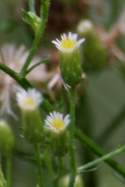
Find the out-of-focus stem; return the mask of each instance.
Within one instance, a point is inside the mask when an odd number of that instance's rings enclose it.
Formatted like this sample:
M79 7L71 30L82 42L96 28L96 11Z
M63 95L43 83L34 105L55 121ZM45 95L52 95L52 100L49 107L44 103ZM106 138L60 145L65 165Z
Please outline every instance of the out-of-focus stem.
M79 139L82 144L83 142L84 146L85 144L87 148L95 154L99 156L104 156L106 154L104 150L90 138L85 134L79 130L77 129L76 128L75 134L77 139ZM110 159L105 160L105 164L106 163L120 175L125 178L125 171L123 167L117 162L115 160L108 158Z
M104 161L105 161L110 158L112 158L112 157L117 155L125 151L125 145L123 145L121 146L115 150L109 153L108 153L101 157L96 159L95 160L88 163L84 165L79 167L78 170L79 175L81 173L85 173L83 172L87 169L89 169L97 165L98 164L99 164Z

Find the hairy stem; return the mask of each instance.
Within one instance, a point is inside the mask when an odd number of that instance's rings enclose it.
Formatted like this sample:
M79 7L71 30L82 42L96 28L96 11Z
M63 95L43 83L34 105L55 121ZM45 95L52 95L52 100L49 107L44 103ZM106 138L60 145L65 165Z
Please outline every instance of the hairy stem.
M50 0L44 0L43 2L42 0L40 11L41 22L37 31L36 30L35 38L33 42L33 44L31 48L30 52L27 58L26 62L23 66L20 73L24 78L25 76L28 68L31 63L32 60L38 49L42 38L45 30L48 19L48 16L50 4Z

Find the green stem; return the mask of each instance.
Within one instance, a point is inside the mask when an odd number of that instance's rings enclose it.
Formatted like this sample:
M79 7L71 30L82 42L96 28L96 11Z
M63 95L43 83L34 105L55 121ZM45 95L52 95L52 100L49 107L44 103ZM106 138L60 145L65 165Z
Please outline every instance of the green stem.
M47 172L45 176L45 181L46 181L45 185L48 186L55 187L53 180L55 176L54 169L53 171L52 158L52 153L50 147L49 149L49 144L48 146L44 152L44 156L43 161L45 164L46 168L46 172Z
M43 178L42 164L41 159L41 154L40 145L39 144L35 144L34 146L36 161L37 161L38 175L38 181L39 187L44 187Z
M24 89L28 89L26 88L31 87L31 85L26 78L24 78L20 77L18 73L15 72L15 71L4 64L0 63L0 69L11 77L18 83L19 83L19 85L23 87Z
M75 153L75 147L74 147L75 145L74 138L75 122L75 105L74 96L69 90L68 94L68 98L70 103L70 113L72 122L70 126L71 127L70 130L70 140L69 138L70 145L69 149L70 159L71 177L70 175L69 187L74 187L76 174L77 172L76 160Z
M33 65L27 70L26 75L28 74L33 70L39 66L39 65L48 63L48 59L44 59L46 60L43 60Z
M7 187L12 187L13 186L12 181L12 176L13 178L12 173L13 172L12 165L12 155L8 155L6 158L6 174L5 172L6 175Z
M75 134L77 139L79 139L82 144L83 142L84 146L85 144L87 148L95 154L99 156L103 156L105 155L105 151L97 144L90 138L85 134L79 130L77 129L76 128L76 132ZM125 178L125 171L124 169L119 163L112 159L108 159L104 161L106 162L106 163L120 175Z
M117 155L125 151L125 145L123 145L121 146L115 150L109 153L108 153L101 157L96 159L95 160L88 163L84 165L79 167L77 170L79 174L82 173L87 169L89 169L97 165L98 164L99 164L104 161L105 161L110 158L112 158L112 157Z
M4 64L0 63L0 69L2 70L9 75L15 80L17 81L15 82L18 82L20 86L21 86L25 89L30 88L28 87L32 87L32 86L25 77L27 73L27 70L32 60L32 59L37 51L39 47L41 39L43 36L44 30L45 32L46 24L48 19L48 15L50 4L50 0L45 0L42 2L40 14L41 14L41 23L37 32L36 33L34 41L32 47L28 56L26 62L23 66L21 70L20 74L19 74ZM30 2L30 6L33 6L34 5L34 1L32 0ZM33 10L33 7L32 8Z
M35 1L33 0L29 0L29 7L30 11L35 12Z
M36 30L35 38L33 42L33 44L29 54L27 58L26 62L23 66L20 73L23 76L21 77L25 77L28 68L31 63L32 60L38 49L42 38L45 30L48 19L48 16L50 4L50 0L44 0L43 2L42 0L40 14L41 18L41 22L37 31Z
M57 176L54 182L54 184L55 186L53 187L59 187L59 183L60 179L64 176L65 172L64 167L64 160L63 159L65 158L61 157L58 157L58 165Z

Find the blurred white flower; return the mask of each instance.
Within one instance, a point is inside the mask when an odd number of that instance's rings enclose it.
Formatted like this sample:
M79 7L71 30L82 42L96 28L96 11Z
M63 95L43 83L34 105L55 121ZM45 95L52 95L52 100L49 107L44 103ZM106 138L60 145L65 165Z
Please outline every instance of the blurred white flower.
M16 45L12 44L6 44L2 46L0 50L0 63L4 63L15 71L18 72L22 69L21 68L25 62L29 53L29 51L23 46L17 47ZM13 112L12 108L11 107L11 101L17 90L16 91L15 87L19 87L16 82L15 80L14 80L4 72L0 71L0 115L2 116L8 114L15 116L16 116ZM41 84L41 85L46 82L51 78L52 74L52 72L49 73L46 68L46 66L45 64L41 64L30 72L27 76L28 80L32 82ZM42 59L39 57L34 57L32 61L31 65L33 65L41 61Z
M89 20L81 20L78 25L77 28L78 33L83 34L81 33L85 33L92 30L93 29L93 25L91 21Z
M30 89L26 91L22 89L23 90L19 90L21 91L17 92L16 96L17 102L19 106L22 110L28 111L32 111L36 110L42 101L43 99L42 95L38 91L34 89Z
M65 116L61 113L55 111L51 113L46 117L45 124L45 128L46 128L51 131L58 134L58 133L62 132L66 129L70 122L70 116L68 114Z

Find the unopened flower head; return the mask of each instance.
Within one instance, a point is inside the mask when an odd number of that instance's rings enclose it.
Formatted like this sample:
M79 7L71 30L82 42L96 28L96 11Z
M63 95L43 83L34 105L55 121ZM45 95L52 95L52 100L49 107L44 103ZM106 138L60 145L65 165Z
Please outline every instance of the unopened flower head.
M78 33L83 34L81 33L85 33L93 29L93 25L91 21L89 20L84 20L80 21L80 23L78 25L77 29Z
M65 116L61 113L55 111L51 113L50 112L49 117L48 115L45 121L45 127L49 130L53 132L58 134L59 133L64 131L69 124L70 122L70 116L68 115Z
M17 93L17 100L19 107L23 110L32 111L37 109L39 105L42 101L43 99L41 95L37 90L33 89L29 89L28 91L22 90Z
M51 42L54 44L55 44L56 48L60 50L61 52L66 53L71 53L75 50L80 47L80 45L86 40L83 38L78 40L78 35L75 33L68 32L70 33L66 34L62 34L61 36L61 40L57 39Z

